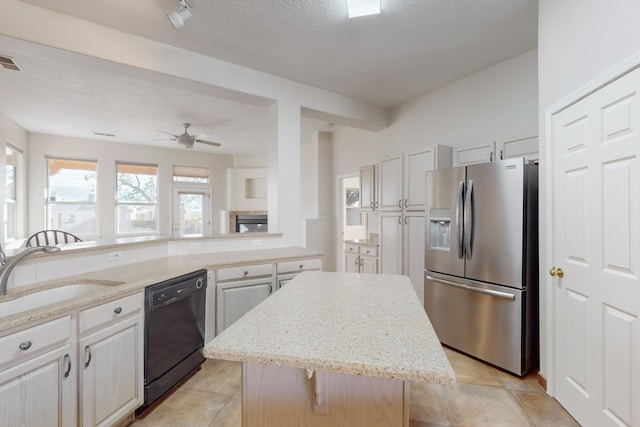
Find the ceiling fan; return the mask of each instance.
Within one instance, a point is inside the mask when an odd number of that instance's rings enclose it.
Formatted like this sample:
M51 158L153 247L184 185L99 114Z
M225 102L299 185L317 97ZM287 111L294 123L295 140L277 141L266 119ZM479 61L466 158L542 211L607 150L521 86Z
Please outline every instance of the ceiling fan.
M184 132L182 134L178 135L173 134L159 130L157 131L170 135L174 137L169 140L175 141L189 149L193 147L195 142L218 147L222 145L220 143L208 141L200 139L196 136L188 133L188 128L192 125L189 123L183 123L184 128Z

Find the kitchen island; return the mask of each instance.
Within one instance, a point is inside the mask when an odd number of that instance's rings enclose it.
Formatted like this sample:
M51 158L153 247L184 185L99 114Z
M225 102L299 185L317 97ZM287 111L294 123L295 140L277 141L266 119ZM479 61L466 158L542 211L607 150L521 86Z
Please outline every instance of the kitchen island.
M408 278L404 276L311 272L305 272L244 316L204 347L204 357L243 362L243 393L242 418L244 427L295 426L408 426L409 381L421 381L450 384L455 382L455 375Z

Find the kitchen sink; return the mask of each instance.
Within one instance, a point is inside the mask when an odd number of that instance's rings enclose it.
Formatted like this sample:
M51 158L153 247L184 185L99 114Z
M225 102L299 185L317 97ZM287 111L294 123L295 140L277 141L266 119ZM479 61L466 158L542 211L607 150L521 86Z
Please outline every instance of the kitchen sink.
M0 317L14 314L40 307L79 297L90 295L113 287L117 282L107 284L85 283L76 283L58 287L43 290L27 294L18 298L10 299L0 303Z

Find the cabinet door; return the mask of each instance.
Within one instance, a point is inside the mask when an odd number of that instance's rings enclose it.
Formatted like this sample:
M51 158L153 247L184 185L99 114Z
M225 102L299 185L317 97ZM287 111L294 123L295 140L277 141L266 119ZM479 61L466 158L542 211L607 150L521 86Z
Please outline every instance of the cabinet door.
M380 161L378 172L378 179L379 191L378 198L380 210L402 210L404 202L403 187L403 160L402 156L397 156Z
M492 142L475 146L456 149L454 153L454 166L463 166L472 164L490 162L495 160L495 142Z
M538 136L534 134L527 135L517 138L513 138L497 141L497 146L498 158L501 159L517 158L524 157L525 159L534 161L539 159L539 145Z
M405 198L404 203L404 207L406 211L420 211L425 209L425 172L441 168L452 167L452 151L451 147L440 145L433 145L423 150L406 155L404 171L405 172L404 183Z
M76 418L76 359L73 355L71 345L67 344L61 347L0 372L0 426L73 426L77 425Z
M346 255L345 253L345 262L344 264L345 272L350 273L356 273L360 272L359 260L360 258L358 254L347 253Z
M278 276L277 281L277 285L276 290L278 290L285 286L287 284L297 276L297 274L290 274L288 275Z
M81 372L80 412L83 426L109 426L136 409L143 401L143 351L142 332L143 316L139 315L107 327L79 341Z
M380 273L385 274L402 274L402 236L403 226L401 213L384 213L379 215L380 231L379 240L380 238Z
M361 257L361 263L360 270L361 273L370 274L377 274L378 272L378 262L377 258Z
M375 210L376 197L375 196L375 183L376 179L375 172L375 165L369 165L360 168L360 210L366 212Z
M424 213L414 213L406 214L403 221L404 225L404 261L405 265L404 274L409 277L423 306L424 302L424 274L425 232L425 222Z
M234 282L218 285L217 294L217 320L216 331L218 335L225 329L269 296L273 289L272 277L267 279L238 282Z

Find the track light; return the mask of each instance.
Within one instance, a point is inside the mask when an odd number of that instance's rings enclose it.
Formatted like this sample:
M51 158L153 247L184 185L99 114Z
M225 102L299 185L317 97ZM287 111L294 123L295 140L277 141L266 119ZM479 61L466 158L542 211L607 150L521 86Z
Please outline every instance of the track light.
M192 14L190 5L188 4L186 0L179 0L180 10L169 13L167 16L173 27L177 30L181 29L184 25L184 22L191 18Z

